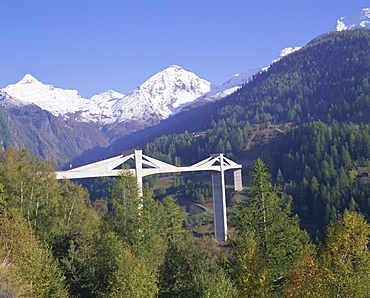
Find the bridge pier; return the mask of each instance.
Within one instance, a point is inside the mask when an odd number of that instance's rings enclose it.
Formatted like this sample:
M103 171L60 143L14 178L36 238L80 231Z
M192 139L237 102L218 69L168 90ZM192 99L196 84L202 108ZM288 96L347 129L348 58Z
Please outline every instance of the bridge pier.
M135 174L137 178L137 182L139 187L139 194L141 198L143 195L143 191L142 186L143 188L142 180L143 176L142 157L142 150L135 150L134 154L135 166Z
M213 203L214 216L215 236L215 240L218 242L222 242L226 241L227 237L227 226L226 203L225 187L224 176L224 172L216 172L212 174L212 181Z

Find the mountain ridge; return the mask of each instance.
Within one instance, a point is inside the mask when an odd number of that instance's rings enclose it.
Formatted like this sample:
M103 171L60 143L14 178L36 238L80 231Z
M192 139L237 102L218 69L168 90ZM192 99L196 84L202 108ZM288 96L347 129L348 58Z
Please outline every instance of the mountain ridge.
M198 77L194 74L185 70L178 66L173 65L168 68L155 74L127 95L111 90L102 93L94 96L89 99L82 98L77 90L73 90L57 88L52 85L43 84L30 74L26 74L19 82L7 86L0 90L19 100L18 103L23 103L23 105L34 104L58 117L61 116L66 119L74 116L77 121L84 122L100 122L101 125L112 124L118 121L145 120L156 115L160 119L164 119L177 112L181 109L180 107L195 100L211 90L211 83Z

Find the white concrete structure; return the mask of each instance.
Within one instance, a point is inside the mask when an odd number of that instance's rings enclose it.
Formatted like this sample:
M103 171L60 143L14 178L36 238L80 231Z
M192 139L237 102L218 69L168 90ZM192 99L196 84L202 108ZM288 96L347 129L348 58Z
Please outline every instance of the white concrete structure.
M223 156L223 154L214 154L206 159L188 167L177 167L142 154L142 150L135 150L134 153L125 156L121 155L108 159L65 171L56 171L57 179L69 179L88 178L110 176L118 176L122 169L117 168L132 158L135 162L135 168L126 170L133 172L136 176L142 193L142 178L149 175L163 173L191 172L200 171L212 171L212 182L213 196L214 214L215 236L216 241L221 242L227 240L227 225L226 204L225 183L224 172L228 170L234 170L234 189L237 191L242 189L242 185L241 170L242 166Z

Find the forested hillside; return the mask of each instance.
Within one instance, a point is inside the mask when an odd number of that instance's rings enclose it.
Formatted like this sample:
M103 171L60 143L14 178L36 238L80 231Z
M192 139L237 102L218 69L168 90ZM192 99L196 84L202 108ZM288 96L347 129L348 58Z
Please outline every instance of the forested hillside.
M221 152L232 158L240 158L262 156L274 178L293 199L293 210L312 225L323 232L324 226L340 212L346 209L358 210L370 216L370 207L368 202L369 188L366 179L360 179L357 175L369 173L370 151L369 119L370 97L370 30L355 29L341 32L333 32L312 41L305 47L283 58L274 64L266 71L256 75L253 80L238 91L217 105L223 104L216 113L211 114L205 123L202 131L173 135L163 136L146 145L144 149L146 153L172 162L190 164L207 156L212 153ZM251 151L252 140L272 130L279 132L279 138L270 138L265 146Z
M314 40L300 50L296 51L273 64L265 71L254 76L252 80L236 92L223 100L208 105L211 114L207 114L207 109L203 109L202 124L198 123L198 130L192 135L186 134L168 135L156 140L145 147L145 152L154 156L167 155L167 159L181 158L186 164L196 159L207 157L209 153L222 152L230 156L240 156L245 155L248 148L246 142L253 129L258 130L278 123L282 129L285 123L294 124L300 124L308 121L317 120L330 123L334 119L340 122L350 120L358 122L369 120L368 114L370 105L370 30L364 29L355 29L338 32L332 32Z
M369 55L370 31L366 29L356 29L337 32L332 32L311 41L308 45L276 62L265 72L259 74L248 84L226 100L231 105L243 110L246 117L256 123L269 121L306 121L312 118L327 121L334 119L343 121L365 109L369 108L370 73L369 71L370 59Z
M316 121L291 129L281 138L271 145L263 152L262 157L269 165L269 169L273 173L276 182L284 186L284 190L293 197L293 208L302 218L309 219L313 223L322 228L338 215L338 212L342 212L346 209L360 211L369 217L370 213L370 189L366 175L370 161L370 129L368 125L362 123L356 126L352 123L340 125L337 121L333 121L330 126L320 121Z
M250 197L246 204L239 204L232 222L236 231L228 243L219 246L211 237L195 238L183 227L184 215L173 198L168 197L160 201L154 199L150 188L144 187L144 197L139 197L139 189L135 177L129 172L122 172L121 176L113 180L109 201L103 198L90 202L87 191L77 184L66 181L58 183L51 165L29 155L27 150L17 151L11 148L0 155L0 201L0 297L195 297L336 297L367 297L370 287L368 271L370 264L369 242L370 226L359 212L347 211L330 223L324 243L317 247L311 242L307 233L300 229L298 216L292 216L289 199L273 184L262 160L257 160L251 168Z

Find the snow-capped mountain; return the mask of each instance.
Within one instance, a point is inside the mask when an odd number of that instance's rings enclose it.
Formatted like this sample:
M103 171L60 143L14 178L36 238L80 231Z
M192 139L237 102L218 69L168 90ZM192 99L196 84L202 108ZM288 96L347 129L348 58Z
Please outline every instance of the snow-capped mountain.
M173 65L168 68L154 75L127 95L122 98L117 100L111 107L111 120L106 123L117 121L121 122L129 120L143 120L154 117L158 117L158 119L166 119L171 115L178 112L183 106L192 102L211 90L211 83L205 80L201 79L193 73L187 71L176 65Z
M14 98L18 99L18 104L28 105L33 104L52 113L53 115L66 117L70 114L81 113L79 120L82 121L91 121L97 118L100 112L97 106L91 101L81 97L77 90L72 90L57 88L51 85L45 85L29 74L26 74L18 83L9 85L1 90Z
M29 74L25 75L18 83L10 85L0 90L4 92L17 100L17 105L25 105L34 104L41 108L50 112L56 116L61 116L65 118L74 116L78 121L89 122L98 122L103 125L115 123L117 121L141 120L145 121L153 117L159 120L164 119L177 112L185 105L192 102L204 94L210 91L211 87L211 83L205 80L201 79L193 73L187 71L178 66L174 65L154 75L141 85L127 95L110 90L94 96L89 99L82 98L77 90L68 90L57 88L51 85L45 85Z
M199 99L217 100L231 94L262 69L253 69L236 75L219 86L214 85L191 72L185 70L179 66L174 65L154 75L127 95L111 90L96 95L88 99L81 97L77 90L60 89L48 84L44 84L28 73L18 83L9 85L0 91L8 96L6 101L0 101L3 106L11 104L21 106L33 104L57 116L61 116L65 119L73 118L81 122L96 122L102 125L106 125L128 121L148 121L165 119L177 113L185 106Z
M364 8L348 16L341 17L336 23L335 30L339 31L356 28L365 28L370 29L370 8Z
M92 97L91 98L92 104L97 106L99 113L97 120L100 124L105 124L111 122L115 122L115 119L111 116L112 114L112 106L118 101L122 100L125 96L124 94L117 92L113 90L109 90L107 91L99 94Z

